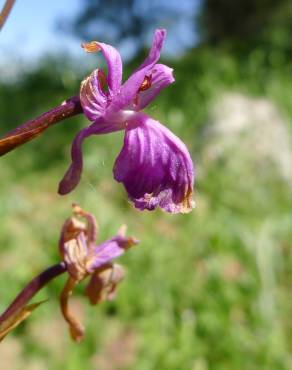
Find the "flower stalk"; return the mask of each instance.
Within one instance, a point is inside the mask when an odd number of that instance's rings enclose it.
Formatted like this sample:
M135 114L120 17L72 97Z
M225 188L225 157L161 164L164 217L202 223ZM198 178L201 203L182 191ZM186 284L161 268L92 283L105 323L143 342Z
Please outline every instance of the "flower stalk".
M53 125L61 122L66 119L74 116L83 112L82 108L80 104L80 100L78 96L73 96L68 99L58 106L53 108L37 117L28 121L9 132L0 139L0 156L1 156L29 141L37 137L41 134L48 128Z
M40 290L52 280L66 271L66 266L64 262L62 262L49 267L37 276L33 278L17 296L14 300L9 306L0 316L0 325L6 320L17 312L22 308L33 298L36 293Z
M15 2L15 0L6 0L6 1L4 5L0 14L0 30L2 29L13 7Z

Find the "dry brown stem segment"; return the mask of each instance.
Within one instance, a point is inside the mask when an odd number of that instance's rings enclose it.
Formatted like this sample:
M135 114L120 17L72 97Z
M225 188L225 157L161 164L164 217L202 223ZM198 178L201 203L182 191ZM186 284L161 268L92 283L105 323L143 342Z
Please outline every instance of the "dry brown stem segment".
M4 5L0 14L0 30L2 29L10 13L15 2L15 0L6 0L5 4Z

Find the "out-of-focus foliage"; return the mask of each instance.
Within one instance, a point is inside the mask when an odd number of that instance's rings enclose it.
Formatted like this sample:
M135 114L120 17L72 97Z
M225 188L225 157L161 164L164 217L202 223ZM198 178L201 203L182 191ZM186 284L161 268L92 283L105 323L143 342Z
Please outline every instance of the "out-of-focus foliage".
M149 2L138 0L100 0L96 1L81 0L81 10L73 20L61 19L61 29L68 30L85 40L101 39L110 43L130 46L137 51L141 50L149 40L149 35L155 27L166 27L171 35L173 50L181 51L191 46L194 40L205 43L231 47L233 51L250 50L257 46L261 45L267 50L275 49L280 53L284 53L291 57L291 49L292 27L291 23L292 13L292 3L288 0L202 0L187 0L182 2L159 0ZM193 36L196 29L199 37Z
M168 29L168 36L172 41L173 49L178 52L183 51L186 47L190 47L194 41L195 36L194 31L194 15L198 6L198 2L193 0L186 0L182 2L163 0L148 1L134 0L81 0L81 10L73 20L69 20L64 17L60 22L61 29L69 31L84 40L102 40L111 44L122 46L126 47L128 53L131 52L132 56L137 52L144 48L149 42L155 28L163 27Z
M37 68L22 72L18 78L16 83L6 82L2 82L2 87L0 90L0 112L1 120L0 133L4 134L23 122L40 114L61 103L69 97L78 94L80 84L80 80L84 77L84 73L81 74L73 61L69 62L65 57L52 57L46 56L39 64ZM46 139L44 143L40 144L36 141L31 144L34 150L38 151L41 145L44 156L39 156L37 161L34 162L35 166L42 168L49 166L54 166L56 160L63 159L62 145L68 136L68 132L72 132L71 137L78 128L78 120L73 118L70 126L65 122L59 126L57 135L49 129L46 134Z
M204 0L202 3L202 8L200 16L201 31L201 35L204 41L213 45L223 44L231 46L233 50L240 50L240 48L251 49L260 45L267 49L275 48L279 49L283 52L287 52L291 56L292 46L291 48L292 28L291 20L292 16L292 3L288 0L280 0L276 1L270 0L239 0L235 1L229 0Z

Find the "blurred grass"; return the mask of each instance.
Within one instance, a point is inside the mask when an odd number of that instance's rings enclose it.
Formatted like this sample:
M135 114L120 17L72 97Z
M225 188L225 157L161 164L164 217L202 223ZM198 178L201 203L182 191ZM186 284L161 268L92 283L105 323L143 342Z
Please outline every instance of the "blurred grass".
M70 204L74 201L95 215L100 225L100 241L112 236L123 222L128 224L129 232L141 240L141 244L120 259L128 271L127 279L121 284L116 301L91 308L79 288L73 300L75 309L86 325L86 337L81 345L72 344L58 309L58 297L64 278L55 281L39 295L51 299L0 345L0 356L3 369L65 369L208 370L249 369L282 370L291 368L291 267L292 201L288 186L271 171L267 177L259 176L237 158L231 164L204 161L202 151L206 143L205 127L212 104L222 92L236 90L252 96L265 96L272 100L291 123L292 111L290 100L292 65L282 56L258 49L245 58L219 50L200 47L173 64L177 83L164 91L148 110L149 114L164 123L186 142L191 151L197 167L196 208L191 214L174 216L159 212L138 212L128 203L123 188L112 179L112 164L122 145L123 133L91 138L85 143L84 172L78 190L66 197L56 195L57 185L69 163L70 142L79 128L87 124L85 118L77 117L51 129L42 137L1 158L0 209L0 231L1 311L31 277L58 260L57 245L61 224L71 213ZM35 71L25 72L17 84L2 83L0 90L1 133L45 110L76 93L83 71L76 72L69 61L47 60Z

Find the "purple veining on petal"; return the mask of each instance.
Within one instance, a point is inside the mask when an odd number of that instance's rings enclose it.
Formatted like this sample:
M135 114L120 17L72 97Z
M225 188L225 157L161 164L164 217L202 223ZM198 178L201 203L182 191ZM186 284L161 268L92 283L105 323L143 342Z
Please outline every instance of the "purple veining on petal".
M105 111L107 107L108 98L107 94L103 91L102 87L102 83L101 70L96 69L85 79L81 82L80 96L80 100L83 111L85 115L90 121L94 121L98 118L104 115Z
M168 212L175 213L188 213L194 206L192 199L192 195L194 180L194 173L192 161L189 153L186 147L181 140L158 122L141 113L133 118L136 127L131 126L131 121L126 131L123 148L116 160L113 172L116 180L123 183L129 195L129 197L134 203L136 208L141 210L145 209L152 210L159 206Z

